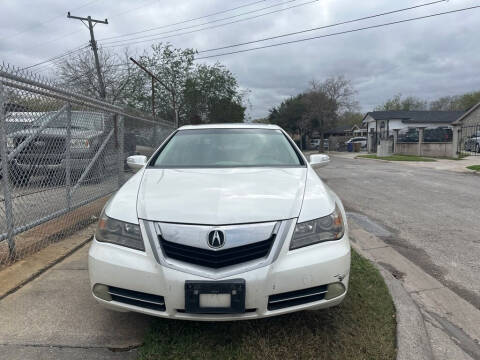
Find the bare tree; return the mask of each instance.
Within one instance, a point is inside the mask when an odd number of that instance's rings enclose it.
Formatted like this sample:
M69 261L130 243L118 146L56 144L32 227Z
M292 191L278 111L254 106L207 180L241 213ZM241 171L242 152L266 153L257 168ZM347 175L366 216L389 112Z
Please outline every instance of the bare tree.
M73 54L58 64L59 77L64 86L80 92L97 98L101 97L101 91L97 76L94 57L89 48L77 53ZM105 86L106 94L106 101L113 104L123 102L122 99L128 92L134 70L133 66L128 59L127 51L121 55L101 48L99 54L101 71Z
M358 110L358 103L355 99L356 92L353 87L350 80L346 79L343 75L328 78L322 82L319 82L313 79L310 83L312 90L321 90L326 95L333 101L337 102L337 112L342 113L348 111L354 111Z

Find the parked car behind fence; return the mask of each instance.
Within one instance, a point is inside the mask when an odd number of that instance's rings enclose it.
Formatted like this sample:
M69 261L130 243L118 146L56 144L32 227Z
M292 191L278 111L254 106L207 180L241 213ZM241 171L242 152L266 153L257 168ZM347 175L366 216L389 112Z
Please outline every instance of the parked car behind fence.
M160 136L154 143L160 143L173 129L173 123L158 119L153 120L140 112L111 104L62 87L46 79L0 63L0 266L11 263L62 239L93 221L99 215L107 196L117 190L129 176L124 171L125 156L136 154L136 137L131 135L134 130L140 129L153 137Z
M480 153L480 131L477 131L477 132L466 139L464 145L465 151Z

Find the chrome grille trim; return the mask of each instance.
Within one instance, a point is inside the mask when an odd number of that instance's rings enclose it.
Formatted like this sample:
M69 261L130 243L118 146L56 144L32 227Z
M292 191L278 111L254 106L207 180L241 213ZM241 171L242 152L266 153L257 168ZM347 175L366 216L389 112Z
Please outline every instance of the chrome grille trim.
M313 302L320 301L324 299L325 295L328 291L328 285L322 285L314 287L301 289L287 292L270 295L268 298L267 310L272 311L279 310L281 309L305 304Z
M140 224L143 234L148 240L150 247L155 259L160 265L183 272L212 279L215 280L225 278L256 269L269 265L276 260L286 240L288 234L293 232L293 228L295 224L295 219L288 219L274 223L272 234L276 233L275 240L267 257L262 258L218 269L214 269L188 263L165 257L158 239L157 222L144 220L140 219ZM221 225L214 228L222 229ZM247 225L256 225L254 224L243 224L243 226ZM241 224L234 226L242 226Z
M109 286L108 288L108 292L111 296L113 302L114 301L125 304L158 311L164 311L166 310L164 297L159 295L150 294L132 290Z
M318 291L320 292L315 292L310 294L295 296L287 297L283 299L275 300L271 300L268 302L272 304L276 303L279 303L293 300L298 299L305 298L318 295L325 294L328 292L326 291Z
M160 237L160 234L164 240L169 242L201 249L212 251L221 251L237 247L248 245L269 239L275 232L277 222L270 222L254 224L227 225L223 226L201 225L179 224L156 222L155 229ZM214 230L221 230L225 235L225 245L218 249L213 249L207 245L208 234Z
M140 302L144 302L158 305L162 306L166 304L165 303L164 301L153 301L144 299L140 297L130 296L126 295L116 291L108 290L110 291L108 291L110 295L119 296L117 297L125 298L138 301Z

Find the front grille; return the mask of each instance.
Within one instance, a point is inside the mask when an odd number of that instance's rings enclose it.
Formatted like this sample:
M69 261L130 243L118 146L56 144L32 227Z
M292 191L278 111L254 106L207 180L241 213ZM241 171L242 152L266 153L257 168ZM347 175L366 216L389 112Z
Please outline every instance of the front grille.
M216 251L193 247L168 241L159 236L160 243L163 251L166 257L182 261L193 264L216 269L241 263L261 258L268 256L275 239L275 235L272 235L269 239L262 241L250 244L228 249Z
M25 165L33 165L31 166L38 165L38 166L45 165L60 165L62 162L62 157L58 156L51 156L40 154L32 154L24 155L26 154L21 154L17 156L16 160L18 164Z
M160 311L166 311L164 297L162 296L149 294L131 290L123 289L115 287L109 286L109 293L114 301L149 309Z
M21 154L63 154L66 150L65 139L61 137L38 136L30 142L26 148L22 150ZM19 146L27 137L16 137L14 143L15 141L15 147Z
M269 296L268 303L268 310L276 310L288 307L300 305L321 300L323 300L325 295L327 292L327 285L323 285L321 286L315 287L299 290L277 294Z

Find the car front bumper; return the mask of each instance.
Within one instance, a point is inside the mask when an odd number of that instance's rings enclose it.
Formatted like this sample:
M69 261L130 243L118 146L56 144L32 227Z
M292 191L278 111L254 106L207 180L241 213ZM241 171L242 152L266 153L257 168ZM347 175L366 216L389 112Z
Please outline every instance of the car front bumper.
M64 170L66 169L66 161L64 158L48 162L44 160L35 161L35 159L21 159L20 161L16 159L14 160L13 165L17 168L23 171L33 171L37 173L45 172L45 173ZM91 160L90 158L71 158L71 171L82 171L90 164Z
M97 284L163 297L165 305L165 310L153 309L119 301L107 301L93 295L100 304L108 308L120 311L133 311L161 317L189 320L212 321L225 321L268 317L303 310L314 310L338 305L345 297L348 287L350 264L350 247L347 232L341 240L322 243L295 250L289 251L289 241L285 241L277 259L269 265L216 280L245 279L245 312L237 314L197 314L185 312L185 282L189 280L210 281L213 279L196 275L162 265L156 261L150 246L145 242L146 252L139 251L94 240L89 251L89 270L91 289ZM323 299L273 310L268 310L269 296L332 284L341 282L346 290L342 294L329 300ZM294 229L290 229L287 240L289 240ZM143 237L147 236L142 228Z

